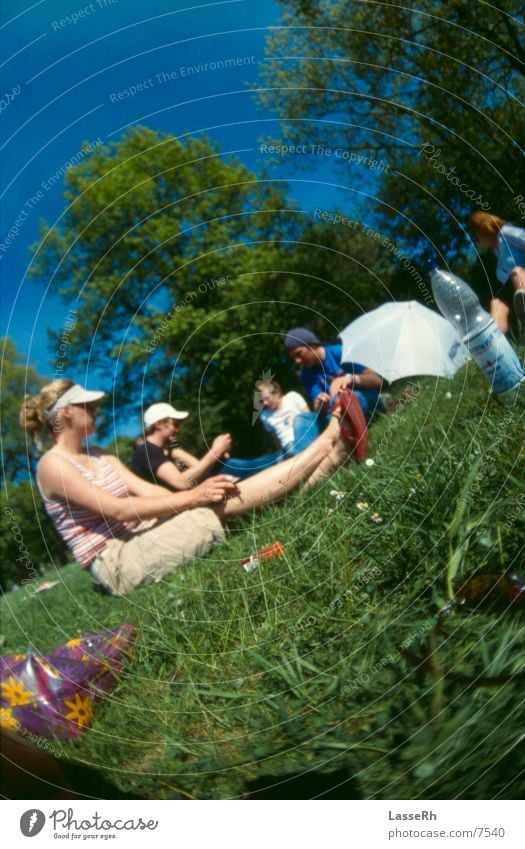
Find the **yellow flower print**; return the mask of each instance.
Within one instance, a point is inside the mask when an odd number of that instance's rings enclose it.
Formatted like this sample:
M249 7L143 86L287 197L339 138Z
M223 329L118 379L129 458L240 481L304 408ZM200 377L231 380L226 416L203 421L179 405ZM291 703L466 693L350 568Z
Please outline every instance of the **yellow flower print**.
M82 638L73 638L68 641L65 645L69 648L74 648L80 645L82 641Z
M78 726L88 725L91 719L92 711L91 699L88 697L82 699L79 693L75 693L75 701L71 701L65 700L65 705L71 709L70 713L66 714L66 719L70 719L76 722Z
M13 717L11 708L0 708L0 726L9 730L18 730L20 726L19 720Z
M59 677L60 673L57 669L47 662L42 660L41 663L42 668L46 670L48 673L54 677Z
M29 704L34 701L34 697L32 693L24 688L23 682L13 676L9 676L8 683L2 683L3 695L9 702L13 706Z

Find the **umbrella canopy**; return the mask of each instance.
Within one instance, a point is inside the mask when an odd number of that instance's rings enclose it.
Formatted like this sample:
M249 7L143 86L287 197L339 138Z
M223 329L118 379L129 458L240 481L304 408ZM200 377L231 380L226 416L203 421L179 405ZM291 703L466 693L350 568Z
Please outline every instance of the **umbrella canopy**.
M469 360L468 353L452 325L438 314L415 301L402 302L389 302L355 320L344 329L340 335L343 345L342 362L354 362L359 363L377 372L389 382L409 376L428 375L451 377Z

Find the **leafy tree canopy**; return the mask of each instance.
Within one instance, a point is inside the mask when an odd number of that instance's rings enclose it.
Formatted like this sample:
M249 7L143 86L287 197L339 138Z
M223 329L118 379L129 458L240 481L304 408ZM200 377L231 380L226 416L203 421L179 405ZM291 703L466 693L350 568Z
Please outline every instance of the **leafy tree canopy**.
M319 143L384 159L389 166L380 177L379 201L369 198L379 222L420 249L429 239L450 256L468 247L463 228L467 214L481 208L517 222L524 217L523 190L525 183L523 100L525 92L525 52L520 36L522 6L515 0L502 0L496 5L462 0L379 3L336 0L282 0L282 24L269 37L267 63L259 96L264 105L275 108L282 119L282 136L286 141Z

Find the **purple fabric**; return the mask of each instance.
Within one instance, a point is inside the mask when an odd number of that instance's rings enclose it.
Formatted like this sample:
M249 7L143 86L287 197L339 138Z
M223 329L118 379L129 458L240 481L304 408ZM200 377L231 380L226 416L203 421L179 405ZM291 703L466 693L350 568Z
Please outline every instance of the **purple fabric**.
M28 732L41 736L68 739L80 737L83 729L90 725L94 707L104 694L112 690L122 669L122 660L133 648L135 627L125 623L114 631L107 631L90 636L71 640L48 656L32 653L21 655L8 655L0 657L0 725L13 731Z

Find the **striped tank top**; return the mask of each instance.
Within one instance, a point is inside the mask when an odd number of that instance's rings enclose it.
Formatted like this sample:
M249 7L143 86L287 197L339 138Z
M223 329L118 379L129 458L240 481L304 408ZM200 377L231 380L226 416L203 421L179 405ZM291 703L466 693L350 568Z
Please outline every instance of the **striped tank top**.
M85 568L104 550L110 539L118 538L127 530L135 526L137 522L124 522L92 512L88 509L62 499L48 499L39 487L46 511L52 520L58 532L71 550L76 560ZM91 450L88 455L99 463L100 471L98 475L88 468L67 455L57 452L53 452L72 463L91 484L116 497L123 497L129 495L129 490L124 480L100 452Z

